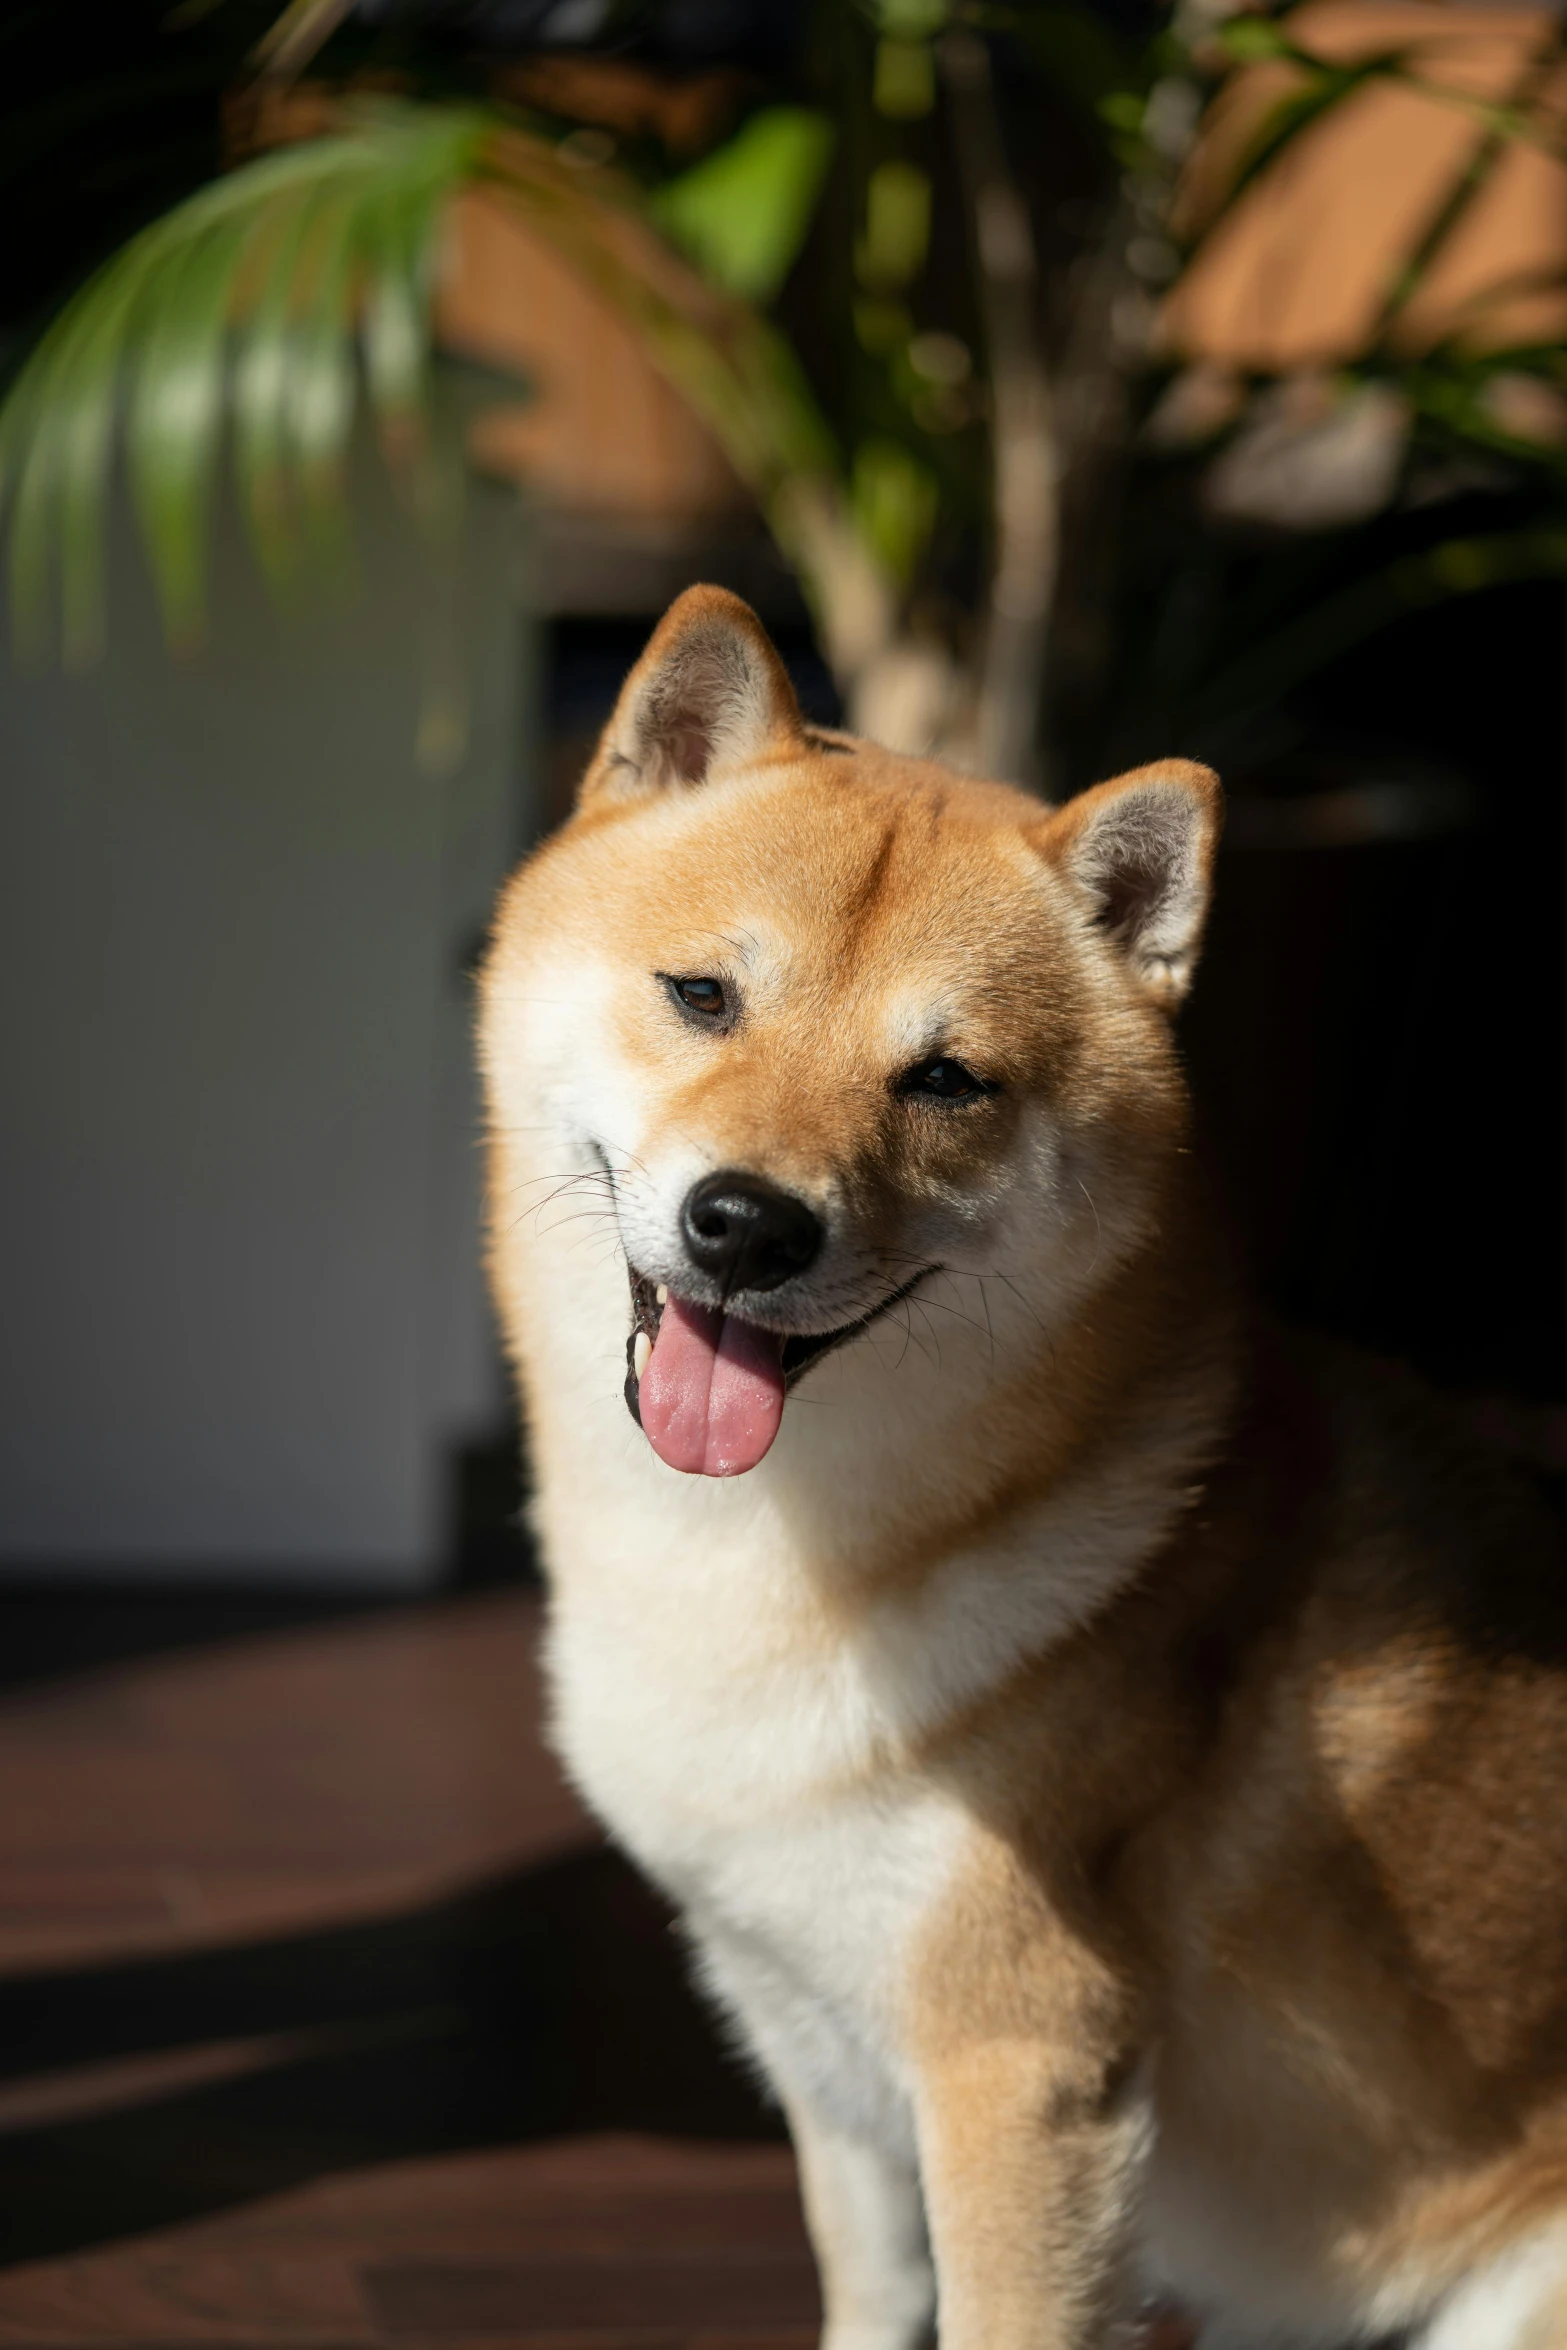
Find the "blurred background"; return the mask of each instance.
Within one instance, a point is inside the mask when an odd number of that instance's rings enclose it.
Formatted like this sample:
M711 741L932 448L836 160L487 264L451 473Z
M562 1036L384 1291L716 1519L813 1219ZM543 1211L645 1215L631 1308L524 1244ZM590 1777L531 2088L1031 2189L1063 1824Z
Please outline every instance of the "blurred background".
M0 15L0 537L0 1387L0 2170L6 2178L0 2341L805 2341L811 2303L785 2154L689 2001L663 1919L559 1788L537 1738L525 1481L479 1275L470 978L500 877L554 823L648 626L689 581L719 579L758 605L815 716L1061 796L1172 751L1214 762L1232 795L1211 944L1183 1030L1207 1143L1261 1287L1281 1311L1416 1366L1551 1490L1567 1475L1566 1255L1553 1147L1563 815L1559 643L1567 616L1567 49L1553 8L1424 0L1177 0L290 0L13 4Z

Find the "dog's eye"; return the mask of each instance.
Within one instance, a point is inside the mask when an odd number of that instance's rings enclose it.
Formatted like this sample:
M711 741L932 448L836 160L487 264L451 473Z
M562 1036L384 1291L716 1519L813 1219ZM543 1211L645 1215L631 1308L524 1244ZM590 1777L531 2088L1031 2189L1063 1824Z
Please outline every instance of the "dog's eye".
M917 1065L904 1073L897 1086L901 1094L927 1097L947 1102L967 1102L997 1091L995 1084L982 1078L950 1056L937 1056Z
M712 1018L721 1017L727 1009L725 989L719 981L705 977L670 977L669 984L677 999L689 1009Z

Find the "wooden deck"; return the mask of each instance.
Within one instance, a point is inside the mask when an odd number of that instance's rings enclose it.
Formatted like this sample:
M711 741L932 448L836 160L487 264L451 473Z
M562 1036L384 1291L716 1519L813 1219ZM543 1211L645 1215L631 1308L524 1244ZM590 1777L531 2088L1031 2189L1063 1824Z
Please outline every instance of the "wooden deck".
M28 1683L0 1701L0 2345L431 2350L633 2350L805 2350L817 2297L786 2148L689 1997L668 1919L625 1867L605 1851L540 1744L533 1602L512 1593L209 1647Z

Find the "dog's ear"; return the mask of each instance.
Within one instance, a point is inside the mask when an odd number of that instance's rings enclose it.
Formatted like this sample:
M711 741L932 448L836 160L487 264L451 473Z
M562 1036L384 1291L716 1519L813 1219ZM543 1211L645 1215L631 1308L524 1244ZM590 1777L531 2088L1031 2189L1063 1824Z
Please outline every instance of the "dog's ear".
M668 610L629 677L582 784L579 803L585 807L651 796L668 788L698 786L714 775L798 745L802 734L798 704L783 665L755 613L737 596L713 586L694 586L683 593Z
M1148 766L1094 787L1066 803L1049 821L1038 838L1043 852L1086 896L1094 921L1116 945L1145 993L1172 1010L1190 987L1209 901L1213 862L1222 823L1222 790L1212 769L1177 758Z

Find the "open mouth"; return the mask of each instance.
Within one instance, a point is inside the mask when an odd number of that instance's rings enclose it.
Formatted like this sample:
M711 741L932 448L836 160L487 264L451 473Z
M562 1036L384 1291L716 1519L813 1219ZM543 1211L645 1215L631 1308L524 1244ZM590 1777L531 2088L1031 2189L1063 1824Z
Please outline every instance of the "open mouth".
M925 1267L862 1316L827 1332L801 1334L774 1332L721 1311L677 1298L629 1267L632 1323L628 1338L625 1395L629 1410L665 1463L687 1473L721 1476L740 1475L760 1462L777 1434L786 1393L815 1361L858 1335L905 1298L938 1266Z

